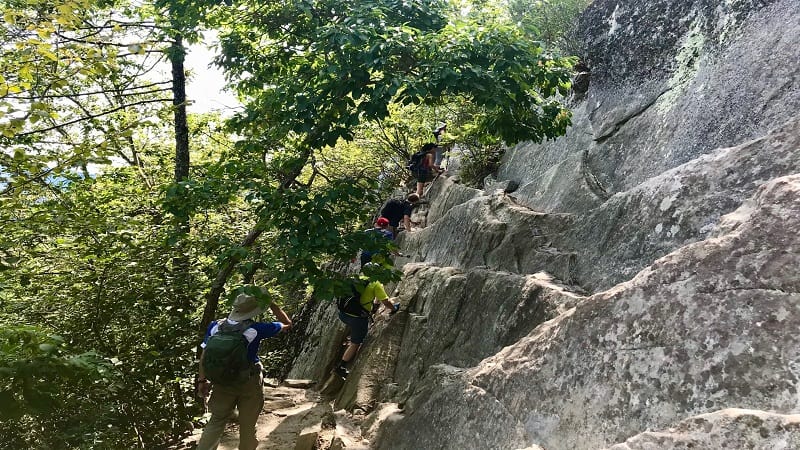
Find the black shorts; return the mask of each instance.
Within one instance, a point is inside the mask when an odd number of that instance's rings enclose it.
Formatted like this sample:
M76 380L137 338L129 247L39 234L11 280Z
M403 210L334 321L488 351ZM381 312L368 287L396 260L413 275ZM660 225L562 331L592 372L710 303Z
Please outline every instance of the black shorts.
M430 169L421 169L412 173L418 182L425 183L431 181L434 177L434 172Z
M364 341L368 331L369 322L367 318L357 317L351 316L343 312L339 311L339 319L344 323L350 327L351 334L350 335L350 341L355 344L362 344Z

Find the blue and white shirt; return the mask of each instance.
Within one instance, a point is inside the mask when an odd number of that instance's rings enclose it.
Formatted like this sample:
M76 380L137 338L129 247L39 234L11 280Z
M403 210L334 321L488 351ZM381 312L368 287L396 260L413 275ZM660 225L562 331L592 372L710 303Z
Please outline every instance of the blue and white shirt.
M260 362L257 353L261 340L275 336L281 331L283 325L279 322L255 322L243 332L243 335L248 342L248 359L254 363ZM203 342L200 347L205 348L209 337L215 334L219 331L218 321L214 321L209 325ZM240 322L226 319L229 324L236 325Z

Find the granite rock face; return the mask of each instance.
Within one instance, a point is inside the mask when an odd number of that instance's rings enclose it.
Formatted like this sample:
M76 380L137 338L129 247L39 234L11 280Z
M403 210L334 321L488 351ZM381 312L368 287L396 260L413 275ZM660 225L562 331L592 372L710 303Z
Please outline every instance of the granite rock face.
M496 271L505 271L525 274L546 271L560 280L570 281L575 262L575 252L561 250L553 243L569 230L573 220L573 215L539 213L516 203L513 198L497 190L493 195L476 197L452 207L445 214L422 230L409 233L401 233L400 243L408 254L415 260L437 265L462 269L486 267ZM447 191L460 189L455 185L449 189L444 185L442 193L448 199Z
M800 415L784 415L752 410L734 409L728 409L701 415L687 419L666 430L654 432L646 432L628 439L625 443L614 445L608 450L647 450L652 449L675 450L685 450L701 448L776 450L786 450L800 448Z
M520 187L513 194L518 203L540 212L576 215L581 226L571 231L568 242L557 242L559 250L578 253L573 281L591 291L605 289L626 280L659 256L704 237L719 217L737 207L763 181L797 172L800 158L796 150L800 104L800 78L792 61L800 61L800 10L796 0L715 2L674 0L647 1L631 0L623 2L594 1L583 17L586 45L585 60L593 72L587 100L575 104L573 124L566 136L550 143L520 145L506 153L497 179L519 181ZM678 202L660 203L670 190Z
M613 193L628 189L653 176L696 158L717 148L734 146L764 134L797 113L800 106L800 82L790 61L800 61L800 20L796 0L771 1L747 0L727 2L674 0L660 1L633 0L624 2L595 1L584 16L587 32L586 60L592 69L594 86L590 88L587 109L595 145L589 149L585 159L585 171L593 174L607 191Z
M514 343L540 324L555 317L584 298L569 291L565 287L555 283L545 274L520 275L481 268L463 271L450 267L445 268L410 264L405 266L405 277L398 287L398 298L410 314L401 346L394 378L401 388L412 388L431 365L444 364L460 367L470 367L507 345Z
M583 56L593 72L587 100L576 105L572 127L566 137L542 145L522 144L507 153L497 178L517 180L521 186L518 192L532 208L544 211L575 212L592 205L597 206L615 193L629 189L654 176L719 148L734 146L763 135L796 114L800 107L800 83L794 62L800 60L800 20L796 0L719 2L679 0L628 0L623 2L603 0L593 2L583 19L587 47Z
M800 10L797 0L622 0L596 0L582 18L586 51L582 56L591 73L587 91L575 97L573 124L567 135L552 142L519 145L506 153L501 168L483 191L458 185L456 173L438 178L413 216L425 228L399 234L404 277L392 293L404 304L400 314L378 320L336 400L337 407L367 414L371 449L543 449L798 448L797 415L800 411L800 126ZM311 338L290 376L317 379L329 369L345 331L329 310L314 314Z
M800 172L800 114L787 123L762 137L735 147L719 149L651 178L631 189L616 194L587 214L562 239L553 241L562 251L577 253L572 281L592 291L608 288L635 275L643 267L652 261L681 246L707 238L712 232L722 216L736 208L767 180L786 175Z
M630 281L594 295L471 368L446 376L434 376L409 399L405 418L386 430L386 448L519 448L534 444L550 449L590 449L607 447L645 430L665 428L681 419L734 406L790 414L800 412L800 310L800 274L795 270L800 262L800 175L779 178L764 185L753 198L724 218L710 238L684 247L654 262ZM419 440L398 446L397 438L412 431ZM480 436L481 446L475 446L474 436Z

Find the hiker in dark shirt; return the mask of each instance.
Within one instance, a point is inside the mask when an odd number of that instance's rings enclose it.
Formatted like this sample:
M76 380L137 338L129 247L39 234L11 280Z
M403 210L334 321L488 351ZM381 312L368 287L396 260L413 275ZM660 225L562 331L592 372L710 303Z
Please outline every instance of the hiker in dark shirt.
M425 143L419 152L424 154L420 163L415 167L410 170L417 181L416 194L422 198L425 184L435 179L436 176L443 171L435 162L435 155L438 145L434 143Z
M420 200L419 195L412 193L407 196L406 200L402 200L392 199L388 201L381 211L381 216L389 220L389 229L396 237L398 232L397 229L401 220L403 221L405 230L410 232L412 223L410 219L414 205Z
M368 233L376 233L381 235L390 241L394 241L394 235L391 230L388 229L389 225L389 220L384 217L379 217L375 223L375 227L366 231ZM378 256L383 252L379 251L376 251L362 250L360 257L361 267L363 268L365 264L371 262L374 256ZM387 262L392 262L387 260Z

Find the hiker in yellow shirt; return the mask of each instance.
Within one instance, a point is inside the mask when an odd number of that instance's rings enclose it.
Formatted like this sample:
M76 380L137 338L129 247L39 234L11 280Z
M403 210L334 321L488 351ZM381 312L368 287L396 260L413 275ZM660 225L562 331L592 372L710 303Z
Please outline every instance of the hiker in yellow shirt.
M353 287L355 298L359 300L357 305L351 305L345 308L340 307L339 314L339 319L351 328L350 341L339 363L333 371L345 379L349 373L346 365L354 359L367 334L368 329L372 314L377 310L381 303L389 310L391 316L398 311L400 305L392 302L386 293L383 284L378 281L371 281L363 276L359 278L363 283L356 282ZM376 263L366 263L366 267Z

